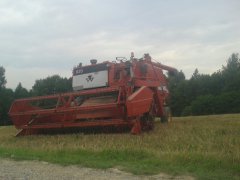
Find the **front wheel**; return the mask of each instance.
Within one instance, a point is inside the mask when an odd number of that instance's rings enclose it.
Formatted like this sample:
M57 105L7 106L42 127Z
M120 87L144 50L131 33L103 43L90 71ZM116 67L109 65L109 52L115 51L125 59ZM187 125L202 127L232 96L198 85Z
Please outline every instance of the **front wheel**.
M170 108L167 106L165 106L163 110L164 110L164 113L162 117L161 115L161 121L162 123L166 123L170 122L172 118Z
M145 131L153 130L154 128L154 116L153 116L148 113L144 114L141 118L141 122L142 130Z

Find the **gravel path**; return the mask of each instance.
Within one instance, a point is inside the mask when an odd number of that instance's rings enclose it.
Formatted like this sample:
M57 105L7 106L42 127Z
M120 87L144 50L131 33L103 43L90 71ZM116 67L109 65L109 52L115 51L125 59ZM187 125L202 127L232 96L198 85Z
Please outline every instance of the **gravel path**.
M129 180L149 179L153 180L158 179L184 179L191 180L194 178L187 176L181 176L175 177L164 174L160 174L151 176L137 176L130 173L123 172L113 168L112 169L102 170L87 168L82 167L78 166L64 166L38 161L15 161L7 159L0 159L0 179L3 180L74 180L85 179L96 180L94 179L103 180L107 180L111 179L122 180L131 179Z

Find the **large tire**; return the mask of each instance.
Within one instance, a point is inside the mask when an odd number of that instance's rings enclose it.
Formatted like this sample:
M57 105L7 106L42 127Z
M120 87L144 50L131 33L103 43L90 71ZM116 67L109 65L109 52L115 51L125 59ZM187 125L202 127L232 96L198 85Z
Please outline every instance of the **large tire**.
M144 114L141 118L141 122L142 130L145 131L153 130L154 128L154 116L153 116L148 113Z
M171 116L171 112L169 107L167 106L165 106L164 109L164 114L161 118L161 122L163 123L167 123L171 121L172 117Z

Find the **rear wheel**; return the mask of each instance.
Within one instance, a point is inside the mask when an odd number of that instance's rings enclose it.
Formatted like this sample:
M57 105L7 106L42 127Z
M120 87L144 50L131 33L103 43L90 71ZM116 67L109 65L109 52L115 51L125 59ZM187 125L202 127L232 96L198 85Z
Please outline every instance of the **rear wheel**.
M155 115L154 101L153 101L150 108L149 112L144 113L140 118L141 130L144 131L149 131L154 129L154 125Z
M150 113L148 113L144 114L141 118L141 122L142 130L145 131L153 130L154 128L154 116L150 115Z
M172 118L170 108L167 106L165 106L164 109L164 114L161 118L161 122L163 123L167 123L171 121Z

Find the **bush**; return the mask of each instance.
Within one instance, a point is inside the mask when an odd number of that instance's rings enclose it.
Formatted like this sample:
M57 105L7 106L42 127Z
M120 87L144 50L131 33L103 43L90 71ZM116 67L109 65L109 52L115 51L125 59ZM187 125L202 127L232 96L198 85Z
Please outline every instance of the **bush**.
M215 96L211 95L206 95L197 97L191 104L190 106L185 107L182 113L183 116L190 115L202 115L215 114L234 113L239 113L240 111L240 92L236 91L232 91L234 92L230 92L222 93L220 94Z

